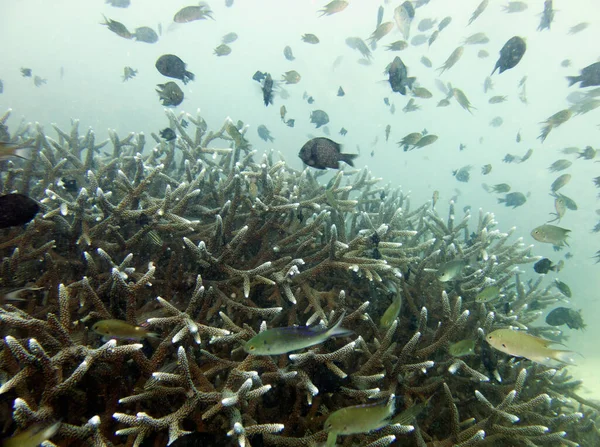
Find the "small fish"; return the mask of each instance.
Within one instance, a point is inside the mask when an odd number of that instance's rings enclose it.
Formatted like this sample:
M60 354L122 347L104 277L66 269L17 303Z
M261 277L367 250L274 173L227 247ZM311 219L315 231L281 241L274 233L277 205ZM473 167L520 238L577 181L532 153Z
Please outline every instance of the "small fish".
M533 267L535 272L539 274L547 274L550 270L554 271L558 271L558 266L553 264L553 263L550 259L546 258L542 258L542 259L536 262Z
M434 143L438 140L439 136L432 134L428 135L423 136L414 144L413 149L425 147Z
M301 36L301 40L307 43L312 44L317 44L321 41L319 39L316 35L308 33Z
M451 344L448 349L449 354L454 357L463 357L471 355L475 353L475 347L476 343L474 340L466 339Z
M457 170L453 170L453 175L456 179L457 180L461 182L468 182L470 179L470 171L473 167L470 165L466 165Z
M548 222L556 222L554 221L560 222L560 221L564 216L566 212L566 204L565 200L561 197L557 196L554 203L556 213L551 213L551 215L557 216L552 220Z
M319 344L324 342L328 339L334 337L351 335L353 331L340 327L345 314L342 314L335 324L329 329L316 326L296 326L275 328L266 330L253 337L244 344L244 349L248 354L257 355L274 355L285 354Z
M476 295L475 300L478 303L486 303L495 300L500 295L500 291L499 287L495 286L488 286Z
M490 173L492 170L492 166L491 164L487 164L482 166L481 171L482 175L486 175Z
M411 39L411 45L416 46L422 45L427 42L428 42L428 37L424 34L418 34Z
M222 37L221 42L224 44L229 44L235 42L238 38L238 37L237 33L233 32L231 32L226 34Z
M338 90L337 95L338 97L342 97L345 96L345 92L341 86L340 86Z
M467 25L467 26L471 24L474 21L484 12L488 5L489 1L490 0L483 0L474 11L471 16Z
M488 101L488 103L492 104L496 104L504 102L507 100L507 96L492 96Z
M372 45L380 40L388 34L392 30L394 26L394 22L384 22L378 26L372 34L367 39L370 43Z
M280 116L282 121L285 122L285 118L287 113L287 110L285 105L282 105L280 108Z
M569 35L573 35L578 33L586 29L587 29L590 24L587 22L581 22L576 25L570 28L569 32L568 33Z
M457 88L453 88L452 90L452 94L462 108L466 110L470 113L472 114L472 113L471 109L475 109L476 108L472 105L463 91Z
M214 49L213 54L219 57L225 56L229 55L232 51L231 47L225 44L220 44Z
M451 22L453 17L447 16L438 24L438 31L440 32L444 30Z
M268 106L269 104L273 104L273 88L274 82L270 74L266 73L262 83L263 101L265 106Z
M273 142L274 140L269 130L266 126L261 124L257 128L257 132L260 138L265 141L268 142Z
M344 0L333 0L322 9L318 11L321 13L320 17L327 15L331 15L342 11L348 6L348 2Z
M544 9L541 15L540 23L537 29L538 31L542 31L544 29L550 29L551 24L554 18L553 1L551 0L545 0L544 5Z
M197 6L188 6L183 8L177 12L174 16L173 21L176 23L188 23L194 21L200 20L204 20L207 18L215 19L212 16L212 11L209 6L205 3L201 3Z
M519 143L521 142L521 134L520 129L517 133L516 138L516 142Z
M386 330L391 326L398 316L400 312L402 302L401 298L401 294L399 292L395 294L391 304L386 310L382 316L380 320L380 328Z
M507 5L503 5L502 7L504 12L509 13L515 13L522 12L526 10L528 6L525 2L521 1L509 1Z
M571 230L563 228L549 224L545 224L535 228L531 231L531 235L536 241L544 243L549 243L558 247L561 247L568 244L566 241L568 234Z
M32 69L28 68L21 68L20 71L23 77L31 77L32 75Z
M287 84L297 84L301 79L301 75L296 71L294 69L283 74L283 78L282 80Z
M433 94L427 89L423 87L414 87L412 90L413 95L416 97L424 99L428 99L433 97Z
M380 403L359 405L342 408L330 414L324 424L324 430L329 433L325 447L335 447L337 436L342 435L365 433L373 431L388 425L395 409L395 396L391 395L387 401Z
M555 350L548 347L557 342L533 336L524 332L510 329L499 329L487 335L486 340L492 347L506 354L517 357L523 357L546 366L552 366L552 360L562 363L575 364L572 357L575 352L564 350Z
M124 72L122 77L122 81L125 82L130 79L131 79L137 75L138 71L128 66L127 66L125 67L124 68Z
M558 191L560 189L568 183L572 177L571 174L564 174L560 176L552 183L551 187L551 191L554 192Z
M386 143L388 142L390 133L391 131L391 126L392 125L388 124L385 129L385 137Z
M499 203L504 203L506 207L510 206L514 208L521 206L526 202L526 196L519 192L512 192L507 194L504 198L497 199Z
M467 264L467 261L463 259L456 259L445 263L438 269L436 274L437 278L440 282L447 282L453 280L460 275L463 269Z
M158 84L156 91L159 95L159 100L162 101L162 105L167 106L177 106L183 102L184 98L184 94L180 87L176 83L171 81L164 84Z
M339 132L339 133L341 136L345 136L346 135L348 131L343 127L342 127Z
M436 41L438 37L440 32L439 30L435 30L430 36L428 40L428 47L432 47L430 46Z
M138 41L151 44L156 43L159 39L158 35L152 28L145 26L136 28L135 33L134 31L133 36L137 42Z
M385 49L388 51L401 51L405 49L409 46L408 42L407 42L403 40L398 40L386 46Z
M316 128L318 128L329 123L329 118L328 114L324 111L319 109L312 111L310 115L310 122L316 125Z
M442 66L437 69L440 75L454 66L462 56L464 52L464 46L459 46L453 51L447 59L442 65Z
M295 60L292 50L290 46L285 46L283 52L284 56L288 61L292 61Z
M287 119L289 120L285 121L285 124L289 127L293 128L295 124L295 119Z
M438 190L434 190L432 196L432 209L434 209L439 199L439 196L440 194Z
M431 68L433 64L432 63L430 59L425 56L422 56L420 60L422 64L428 68Z
M0 228L6 228L23 225L34 219L35 215L39 212L40 208L37 202L26 195L15 193L0 196Z
M35 447L48 440L53 437L60 427L61 422L58 421L51 424L43 423L36 423L24 430L8 439L4 439L2 442L2 446L7 447Z
M569 286L565 283L557 279L555 279L555 285L563 295L564 295L568 298L572 298L572 293Z
M410 29L412 21L415 15L415 11L414 7L411 2L412 1L405 1L399 6L394 9L394 15L393 13L394 20L398 29L402 34L404 39L407 40L410 34Z
M571 329L585 329L586 325L583 321L581 311L577 311L564 307L557 307L550 312L545 319L546 323L552 326L556 326L567 325Z
M485 44L489 43L489 39L486 34L482 32L478 32L469 36L463 41L463 45L474 45Z
M507 70L515 67L521 60L526 50L526 43L520 36L514 36L506 42L500 51L500 56L491 74L492 76L498 68L500 74Z
M143 327L132 325L124 321L116 319L109 319L105 320L101 320L95 323L92 327L93 331L107 339L134 340L141 340L147 337L158 337L158 334L153 333Z
M485 59L485 58L489 57L489 52L487 51L488 50L482 49L478 51L477 56L477 57L481 59Z
M498 116L496 116L490 121L489 125L492 127L499 127L503 124L503 120L502 117Z
M182 80L184 84L194 80L195 76L194 74L186 70L186 64L177 56L170 54L166 54L159 57L154 65L160 73L165 76Z
M571 60L569 59L565 59L560 62L561 67L566 68L571 66Z
M177 136L176 135L176 134L171 128L167 127L159 132L160 137L169 142L175 140Z
M309 166L319 169L331 168L335 169L339 169L339 162L342 161L354 167L353 160L358 156L355 154L347 154L341 153L341 145L327 138L322 137L318 137L310 140L304 144L299 153L299 156L303 162Z
M408 70L407 68L400 58L401 57L396 56L392 62L386 69L389 76L388 81L391 87L393 92L398 92L402 94L402 95L406 95L406 87L411 89L416 78L414 77L408 77Z
M125 25L117 21L110 19L103 15L105 22L101 25L104 25L108 27L110 31L114 32L117 35L126 39L133 39L133 33L129 32ZM29 75L31 77L31 71Z

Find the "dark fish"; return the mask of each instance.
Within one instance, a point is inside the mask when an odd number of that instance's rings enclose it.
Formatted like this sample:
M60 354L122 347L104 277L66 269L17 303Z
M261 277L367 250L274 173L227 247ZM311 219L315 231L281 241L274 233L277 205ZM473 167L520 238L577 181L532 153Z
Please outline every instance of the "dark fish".
M182 119L181 122L182 127L187 128L189 124L185 119Z
M466 166L459 168L461 169L455 170L454 169L453 174L458 181L463 182L468 182L470 179L470 174L469 172L472 168L471 164Z
M103 16L105 21L104 25L108 26L109 30L122 37L126 39L133 39L133 34L129 32L125 25L115 20L109 19L105 16Z
M3 82L4 81L0 80L0 94L3 93Z
M165 106L175 106L180 105L184 98L184 94L180 87L176 83L171 81L164 84L157 84L158 89L156 91L159 95L159 100L162 100L162 104Z
M289 120L285 121L285 124L289 127L293 128L295 124L295 119L287 119Z
M283 51L284 56L287 60L291 61L295 60L292 50L290 46L286 46Z
M68 179L64 177L62 178L61 179L62 185L66 191L67 191L71 193L76 193L80 190L78 188L76 179Z
M307 99L307 103L309 104L313 104L314 102L314 98L311 96L310 95Z
M583 319L581 315L581 311L577 311L564 307L559 307L554 309L547 315L546 319L546 323L552 326L560 326L565 324L571 329L585 329L586 325L583 321Z
M0 196L0 228L5 228L23 225L31 221L40 210L38 203L34 200L22 194L14 193Z
M271 135L270 131L269 130L266 126L262 124L258 126L257 131L258 134L261 139L267 142L271 142L275 140L274 139Z
M569 87L576 83L580 81L580 88L592 86L600 86L600 62L596 62L582 69L579 76L568 76L567 79L569 82Z
M228 7L232 7L234 3L234 0L225 0L225 6Z
M185 70L186 64L177 56L170 54L166 54L159 57L155 65L160 74L165 76L182 80L185 85L189 80L194 80L195 74Z
M337 93L338 94L336 95L341 97L345 95L345 93L342 87L340 86Z
M521 206L527 201L525 195L519 192L512 192L507 194L506 194L505 198L499 198L497 203L504 203L506 207L510 206L514 208Z
M389 75L388 81L392 89L392 91L401 93L402 95L406 95L406 87L411 88L416 78L407 76L407 68L402 61L400 57L396 56L391 64L389 64L386 70Z
M202 20L208 18L214 19L212 16L212 12L209 6L205 4L201 4L197 6L188 6L183 8L176 13L173 20L177 23L186 23L198 20Z
M550 26L554 18L553 1L551 0L545 0L544 5L544 9L542 13L540 23L537 29L539 31L546 29L550 29Z
M270 74L266 72L262 87L263 97L263 101L266 106L273 103L273 87L274 83Z
M329 121L329 117L327 113L322 110L315 110L311 112L310 117L310 122L316 125L316 129L328 123Z
M252 78L254 80L258 82L260 82L266 77L267 73L264 73L260 71L256 71Z
M348 131L343 127L342 127L339 132L339 133L341 136L345 136L346 135Z
M160 137L167 141L172 141L176 139L176 135L174 131L171 128L167 127L159 132Z
M302 34L301 39L305 42L311 44L317 44L321 41L319 39L316 35L308 33L303 35Z
M122 77L123 82L124 82L135 77L138 72L138 70L136 70L128 66L127 66L125 67L124 68L124 73Z
M359 155L353 154L347 154L341 153L341 145L327 138L321 137L317 137L306 142L299 152L299 156L305 164L314 168L321 169L330 168L339 169L339 162L342 161L354 167L353 160Z
M526 50L526 43L520 36L514 36L507 41L500 51L500 56L491 74L493 75L495 71L499 68L499 73L501 73L516 66L523 56Z
M23 77L31 77L32 75L32 69L28 68L21 68L20 70Z
M552 261L547 258L543 258L535 263L533 267L535 272L541 274L547 274L550 270L555 271L557 271L557 266L552 263Z
M145 26L136 28L134 35L136 41L139 41L152 44L158 42L158 35L152 28Z

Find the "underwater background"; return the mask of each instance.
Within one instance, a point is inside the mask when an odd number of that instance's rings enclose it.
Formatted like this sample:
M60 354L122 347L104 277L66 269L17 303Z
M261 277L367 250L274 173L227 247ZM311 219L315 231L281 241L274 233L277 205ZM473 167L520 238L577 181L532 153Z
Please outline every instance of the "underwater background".
M195 115L198 108L211 129L218 129L227 117L250 126L245 136L260 157L273 148L296 171L305 169L297 153L310 137L326 135L309 122L310 112L318 108L329 113L331 138L342 145L343 153L359 153L353 164L358 169L367 168L381 183L410 193L411 204L430 202L434 191L440 191L436 211L446 217L450 200L454 199L457 216L469 205L475 223L480 209L493 213L501 231L516 227L514 237L522 237L524 244L534 246L531 254L565 262L561 272L549 271L547 282L557 277L571 288L572 298L558 304L581 310L586 330L562 328L564 345L580 354L568 371L585 381L579 394L593 400L600 398L598 337L600 337L599 266L594 257L600 248L600 234L592 231L599 220L600 200L593 179L600 174L596 162L560 152L565 147L599 147L600 117L598 110L575 116L540 141L541 122L571 105L566 96L580 88L569 85L565 77L579 75L579 70L599 60L600 8L595 0L554 0L555 17L549 29L537 30L544 4L543 0L528 0L525 12L509 14L501 10L506 1L491 0L485 11L470 25L466 25L479 0L430 1L416 9L410 35L422 34L416 28L421 19L452 17L452 21L429 48L427 43L397 52L386 51L384 46L403 38L396 27L378 42L369 65L359 64L360 54L345 44L347 36L368 37L375 29L378 7L385 7L383 22L392 20L399 1L352 0L344 11L319 18L326 1L235 0L230 8L222 1L210 1L214 19L174 24L173 15L190 1L132 0L128 8L117 8L98 0L0 0L2 39L0 113L13 109L6 126L15 130L21 120L38 123L51 135L53 123L65 130L78 118L81 133L92 127L98 142L107 139L111 128L122 137L131 132L143 132L147 138L146 151L154 144L149 138L168 125L155 88L168 80L153 66L159 56L170 53L179 56L196 78L182 87L186 99L172 111ZM558 251L531 238L530 230L551 220L555 208L549 185L564 172L573 176L561 192L577 201L577 211L568 210L557 225L570 230L567 246ZM411 97L391 92L385 68L397 54L420 85L433 92L433 98L416 100L421 109L408 113L401 111ZM494 89L484 94L483 83L494 67L500 48L514 34L526 39L527 50L517 67L492 76ZM257 70L271 73L276 82L286 71L295 70L302 75L299 84L283 86L290 96L283 100L275 87L274 105L264 106L260 84L251 79ZM162 29L158 42L151 44L121 38L103 26L103 15L133 29L142 25ZM481 185L504 183L527 195L526 203L513 209L496 201L502 195L487 193ZM435 107L446 96L435 87L435 78L463 90L474 107L471 114L454 101L447 107ZM455 66L441 74L436 70L467 36L484 31L490 42L483 45L465 45L464 53ZM405 152L396 144L404 135L425 130L440 137L433 145ZM221 58L212 53L229 31L239 34L230 54ZM467 165L473 165L469 182L458 182L451 172ZM574 163L561 173L549 172L548 165L563 157ZM19 71L25 66L48 82L38 87ZM524 163L503 163L506 153L522 156L531 148L532 156ZM519 266L523 280L539 277L530 263ZM262 141L255 130L263 123L271 132L274 142ZM296 119L293 129L281 122L279 107L285 104L288 118ZM313 45L300 41L304 33L317 34L321 43ZM519 83L526 76L527 104L519 100ZM138 69L136 77L122 82L123 67ZM507 95L507 102L490 105L487 100L494 95ZM585 30L571 35L569 29L582 21L590 24ZM292 47L295 60L289 62L282 53L286 44ZM325 185L338 171L332 170L318 180ZM490 121L499 115L504 121L498 128L490 126ZM434 63L429 69L419 61L424 54ZM384 96L397 108L393 115L383 101ZM491 163L493 171L483 176L480 167ZM311 106L302 96L305 91L316 100ZM481 48L489 52L487 59L476 56ZM538 320L540 325L551 308L547 308ZM344 137L337 133L342 126L349 131ZM569 67L560 66L564 59L572 61ZM386 143L386 125L392 130ZM341 85L346 95L336 96Z

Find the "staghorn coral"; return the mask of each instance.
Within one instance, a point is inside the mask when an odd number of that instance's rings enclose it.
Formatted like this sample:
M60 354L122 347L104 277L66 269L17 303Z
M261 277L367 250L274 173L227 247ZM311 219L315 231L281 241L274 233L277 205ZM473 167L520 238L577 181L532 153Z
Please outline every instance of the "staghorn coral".
M243 134L228 118L219 130L212 133L199 113L185 118L196 128L182 128L179 117L167 110L167 119L179 137L170 143L152 135L156 145L148 149L144 134L130 134L123 139L109 131L109 140L97 143L93 130L80 135L76 119L68 133L55 126L56 140L40 126L23 123L9 136L12 142L30 141L34 148L32 160L5 161L0 178L1 192L19 191L41 201L43 211L26 227L3 230L0 240L0 286L4 293L29 286L27 302L5 302L0 309L0 402L4 438L37 423L62 422L52 441L55 445L113 446L171 443L193 431L227 437L236 445L315 446L327 440L322 425L331 411L395 395L400 421L373 433L339 437L343 445L384 446L399 441L404 445L435 446L507 445L594 445L598 439L598 406L576 395L579 384L564 367L550 368L498 354L484 342L485 333L511 325L541 336L556 337L555 328L534 325L541 310L561 299L551 286L525 279L518 266L537 259L520 239L497 229L493 214L481 212L473 228L469 213L457 220L452 202L445 220L427 204L412 209L409 196L371 176L367 169L336 172L326 186L319 182L322 172L296 171L270 152L258 157ZM264 328L297 324L330 324L344 311L343 326L354 329L356 336L330 340L309 350L276 357L247 356L241 345ZM137 341L103 341L90 329L95 321L112 318L150 327L157 336ZM441 265L454 259L472 259L454 281L440 283L434 274ZM477 340L475 355L455 360L447 351L450 343L464 339ZM397 293L403 298L399 318L385 330L377 322ZM501 288L501 297L489 303L475 303L476 294L492 284Z

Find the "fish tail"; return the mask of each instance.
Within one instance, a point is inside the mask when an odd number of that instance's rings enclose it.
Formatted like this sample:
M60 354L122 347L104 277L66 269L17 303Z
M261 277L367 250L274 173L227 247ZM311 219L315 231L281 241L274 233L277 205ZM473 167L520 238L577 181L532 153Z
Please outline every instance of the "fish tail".
M330 337L345 336L353 334L353 330L346 329L341 327L342 322L345 316L345 310L340 317L334 325L334 326L327 330L327 337Z
M357 158L358 156L358 154L346 154L340 153L340 160L344 162L353 167L354 167L353 159Z
M573 85L581 80L581 76L567 76L566 79L567 79L569 83L569 87Z
M498 203L505 203L506 201L506 199L502 198L498 198L497 201L498 199Z
M31 155L32 149L31 147L24 147L20 148L16 148L13 155L19 158L29 160Z
M574 359L573 356L576 352L565 350L552 350L550 356L553 359L557 361L562 363L574 365L576 364Z

